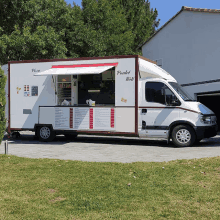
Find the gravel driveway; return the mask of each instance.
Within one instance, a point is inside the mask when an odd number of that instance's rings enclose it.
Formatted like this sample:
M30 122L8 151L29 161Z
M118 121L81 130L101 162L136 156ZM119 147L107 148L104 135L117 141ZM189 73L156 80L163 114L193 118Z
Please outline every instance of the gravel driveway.
M160 162L181 159L188 159L210 157L220 156L220 134L212 138L202 140L200 143L192 147L175 148L172 143L169 144L165 141L157 141L135 138L110 137L83 135L79 135L75 141L67 141L64 136L60 135L52 142L45 143L35 140L32 132L21 132L21 138L14 140L10 140L8 146L8 153L15 156L34 158L50 158L68 160L93 161L100 162L117 162L128 163L140 161L147 162ZM0 154L5 154L4 144L6 139L5 137L0 147Z

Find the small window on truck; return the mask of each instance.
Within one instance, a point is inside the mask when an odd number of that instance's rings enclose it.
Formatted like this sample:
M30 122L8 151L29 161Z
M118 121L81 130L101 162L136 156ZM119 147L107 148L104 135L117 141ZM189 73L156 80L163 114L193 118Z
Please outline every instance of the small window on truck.
M160 82L146 82L145 91L145 95L147 103L148 102L154 102L158 103L165 104L165 97L162 91L164 86L164 84Z

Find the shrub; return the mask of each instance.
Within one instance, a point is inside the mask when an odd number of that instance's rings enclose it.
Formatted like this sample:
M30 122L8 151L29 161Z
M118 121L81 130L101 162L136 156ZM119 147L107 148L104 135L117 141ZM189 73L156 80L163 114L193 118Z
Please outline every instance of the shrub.
M6 124L5 111L6 100L5 93L5 87L7 78L4 73L4 72L0 66L0 143L2 142L6 128Z

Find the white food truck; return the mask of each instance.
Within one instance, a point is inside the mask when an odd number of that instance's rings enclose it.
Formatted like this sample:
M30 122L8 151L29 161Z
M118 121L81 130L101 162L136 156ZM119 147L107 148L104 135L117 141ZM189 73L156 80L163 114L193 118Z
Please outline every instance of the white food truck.
M6 91L8 99L6 109L8 112L7 116L8 134L26 130L34 131L41 141L49 141L53 140L56 134L63 134L69 138L74 138L79 134L116 135L146 138L166 139L169 144L170 138L176 146L190 146L204 138L212 137L216 135L218 129L215 115L212 111L202 104L191 98L170 74L156 65L156 63L138 55L126 55L120 56L65 59L19 61L12 61L8 63L8 68L3 67L8 77Z

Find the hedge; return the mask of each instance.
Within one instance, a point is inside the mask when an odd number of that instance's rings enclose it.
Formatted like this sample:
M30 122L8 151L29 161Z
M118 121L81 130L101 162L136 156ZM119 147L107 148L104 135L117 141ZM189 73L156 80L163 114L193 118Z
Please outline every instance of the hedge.
M5 109L6 102L5 91L5 87L7 78L4 73L4 72L0 66L0 145L3 139L4 135L4 134L6 130L6 126Z

